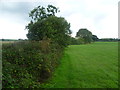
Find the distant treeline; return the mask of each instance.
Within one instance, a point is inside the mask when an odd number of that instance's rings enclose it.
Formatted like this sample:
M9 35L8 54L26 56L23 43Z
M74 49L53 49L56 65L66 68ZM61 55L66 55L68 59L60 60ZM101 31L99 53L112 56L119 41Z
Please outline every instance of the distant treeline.
M115 41L120 41L120 39L116 38L101 38L103 39L98 39L98 41L112 41L110 42Z
M26 40L28 39L0 39L0 41L21 41Z
M103 38L99 39L98 37L96 38L93 37L91 41L92 42L116 42L120 41L120 39L116 38ZM71 37L70 40L70 45L74 45L87 44L86 41L81 38L77 38Z
M99 38L96 40L94 41L112 41L110 42L115 41L120 41L120 39L116 38L103 38L99 39ZM24 41L29 39L0 39L0 41ZM75 38L71 37L73 40L72 39L73 43Z

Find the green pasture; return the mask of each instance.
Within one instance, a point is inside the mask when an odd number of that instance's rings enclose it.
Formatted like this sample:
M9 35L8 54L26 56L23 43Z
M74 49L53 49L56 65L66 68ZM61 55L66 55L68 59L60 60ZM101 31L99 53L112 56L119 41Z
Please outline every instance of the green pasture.
M95 43L83 45L72 45L67 48L66 47L65 53L61 61L59 66L56 70L53 76L49 81L48 83L43 85L43 87L52 88L117 88L118 86L118 43L116 42L97 42Z

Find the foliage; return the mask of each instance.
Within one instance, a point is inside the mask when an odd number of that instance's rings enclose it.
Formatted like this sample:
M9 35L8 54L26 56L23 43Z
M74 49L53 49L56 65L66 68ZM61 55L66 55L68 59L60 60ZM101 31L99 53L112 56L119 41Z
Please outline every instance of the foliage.
M66 42L70 39L68 39L68 35L72 33L71 32L69 28L70 28L70 24L68 24L66 20L63 18L61 17L51 16L43 20L39 21L35 23L29 27L28 26L29 31L27 35L27 37L31 40L35 40L40 41L38 40L43 40L43 38L49 38L53 41L57 43L62 46L66 46L68 43Z
M85 44L85 42L86 42L84 38L78 38L77 41L79 44Z
M78 45L83 43L79 40L81 39L77 39L73 37L69 36L70 41L69 42L70 45Z
M0 41L17 41L17 39L0 39Z
M120 41L120 39L115 38L117 39L113 38L102 38L98 40L98 41L102 42L100 41L105 42L115 42Z
M69 37L70 39L69 45L70 43L70 45L74 45L78 44L77 40L73 37Z
M56 13L59 11L55 6L50 5L46 8L39 6L37 8L33 9L29 15L32 19L31 21L26 28L28 29L28 33L27 36L29 40L23 40L19 39L19 41L14 43L9 43L3 44L3 57L2 55L3 61L3 83L3 88L28 88L41 87L41 83L46 82L50 77L55 68L56 67L57 67L59 63L59 59L61 58L64 48L69 44L69 37L71 33L70 26L70 24L62 17L56 17L55 14Z
M27 41L7 44L3 44L3 53L2 57L3 67L3 88L29 88L40 87L40 83L45 82L52 74L52 73L57 65L59 64L59 60L62 54L63 50L58 45L54 43L54 44L48 40L44 39L44 40L40 42L32 41L33 42Z
M78 29L80 30L76 33L76 37L84 40L84 43L91 43L92 41L92 34L89 30L85 29Z
M98 41L99 39L96 35L92 35L92 40L94 41Z
M27 36L29 40L34 40L39 41L44 39L45 38L49 38L56 43L58 43L61 47L66 46L69 44L67 43L69 39L68 38L69 35L71 34L70 25L63 17L56 17L55 14L56 12L57 14L58 10L55 6L50 5L49 4L47 8L41 7L39 6L31 11L30 16L31 18L32 16L32 21L30 22L26 28L28 29L28 33Z
M87 40L85 42L85 38L75 38L70 36L69 39L70 39L69 44L72 45L76 45L85 44Z
M47 8L43 7L44 6L39 6L35 8L29 13L29 17L33 18L32 19L31 22L36 22L46 18L50 16L56 16L54 15L58 12L60 12L60 10L54 6L52 5L48 5Z

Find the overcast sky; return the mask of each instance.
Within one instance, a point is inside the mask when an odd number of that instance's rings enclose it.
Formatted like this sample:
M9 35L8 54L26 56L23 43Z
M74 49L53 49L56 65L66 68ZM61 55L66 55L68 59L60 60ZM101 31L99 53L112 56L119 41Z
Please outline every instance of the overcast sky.
M30 19L28 14L31 10L39 5L44 6L48 6L46 5L51 4L57 7L59 7L60 11L60 13L56 15L58 16L66 17L65 18L71 25L71 29L73 33L72 36L75 36L77 31L82 28L86 28L91 31L94 35L96 35L100 38L117 38L118 36L118 1L120 0L30 0L32 1L28 0L0 0L0 38L9 39L17 39L21 38L22 39L26 39L27 30L25 30L25 26L29 23Z

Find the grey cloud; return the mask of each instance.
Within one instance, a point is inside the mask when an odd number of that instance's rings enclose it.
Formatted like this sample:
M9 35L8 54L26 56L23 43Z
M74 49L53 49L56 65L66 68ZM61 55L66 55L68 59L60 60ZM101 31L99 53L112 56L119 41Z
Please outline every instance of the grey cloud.
M3 15L2 17L4 17L4 14L6 16L8 15L9 18L12 18L12 17L9 17L9 14L10 16L14 15L15 16L16 15L16 17L17 17L24 20L29 20L29 17L28 14L30 12L31 6L30 3L27 3L27 2L9 2L9 3L1 3L1 4L4 4L2 5L2 8L0 8L0 13L1 13L1 15ZM13 17L14 18L14 17Z
M47 5L47 3L41 2L0 2L0 17L3 17L4 19L4 15L10 17L8 18L13 18L8 16L12 16L12 15L17 17L23 20L25 20L29 21L30 20L29 15L29 14L31 10L39 5L43 5L41 6Z

